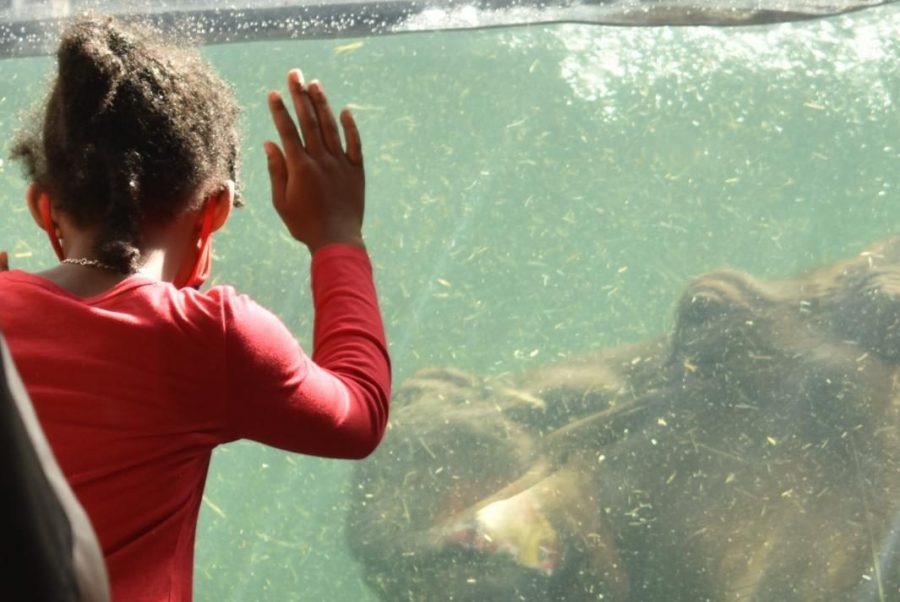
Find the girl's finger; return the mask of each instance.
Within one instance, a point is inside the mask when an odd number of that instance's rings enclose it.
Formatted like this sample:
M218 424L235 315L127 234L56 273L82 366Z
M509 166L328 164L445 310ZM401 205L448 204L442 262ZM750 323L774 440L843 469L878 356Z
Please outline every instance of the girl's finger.
M287 166L285 158L278 146L271 142L265 142L264 149L267 159L267 165L270 178L273 204L278 211L284 206L287 181Z
M271 115L288 159L293 160L299 157L303 149L296 126L287 109L279 93L273 91L268 94L268 102Z
M335 118L326 97L321 83L314 81L310 84L309 89L316 111L321 130L322 139L326 148L332 153L336 155L340 154L342 151L340 135Z
M344 131L347 149L346 153L349 160L354 164L361 165L363 161L361 141L358 129L349 109L344 109L341 113L341 121Z
M322 151L323 145L320 128L314 107L309 94L303 84L302 75L299 70L289 71L288 85L303 136L306 150L316 155Z

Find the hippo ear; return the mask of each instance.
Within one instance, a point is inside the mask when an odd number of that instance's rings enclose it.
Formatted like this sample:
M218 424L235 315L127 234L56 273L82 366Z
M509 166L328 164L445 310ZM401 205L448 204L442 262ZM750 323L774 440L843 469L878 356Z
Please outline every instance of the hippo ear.
M590 416L605 412L629 400L643 396L644 392L658 387L666 357L667 339L660 338L640 344L625 345L580 357L552 363L512 378L505 387L496 387L500 396L506 400L505 413L513 420L545 433Z
M436 400L451 404L462 403L468 396L465 391L471 391L480 386L481 381L478 377L462 371L449 368L434 367L421 370L415 373L394 390L392 397L392 404L397 408L417 403L432 403Z
M497 406L505 416L517 423L529 426L539 424L546 419L547 404L544 399L533 394L527 390L508 386L501 386L496 389Z
M555 429L589 414L607 409L623 385L621 371L604 356L587 362L583 359L554 363L535 370L524 376L515 385L502 389L502 395L508 404L507 414L513 419L544 432Z

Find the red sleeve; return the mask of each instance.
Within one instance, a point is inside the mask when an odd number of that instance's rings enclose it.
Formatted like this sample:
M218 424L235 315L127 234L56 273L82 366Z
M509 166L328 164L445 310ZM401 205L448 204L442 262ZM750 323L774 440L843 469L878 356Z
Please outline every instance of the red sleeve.
M381 440L387 423L390 392L390 363L369 260L365 250L351 246L331 245L321 248L313 257L311 269L315 319L313 360L306 355L280 320L245 296L233 296L223 304L226 329L226 376L228 387L228 439L247 438L288 450L313 455L338 458L362 458L372 452Z

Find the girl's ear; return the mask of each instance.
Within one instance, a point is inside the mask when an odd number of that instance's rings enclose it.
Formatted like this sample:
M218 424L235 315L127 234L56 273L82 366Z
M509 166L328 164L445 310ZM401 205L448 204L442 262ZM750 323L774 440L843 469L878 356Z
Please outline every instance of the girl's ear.
M60 236L56 222L53 215L53 210L49 195L46 190L37 183L33 182L29 186L26 192L26 201L30 212L34 220L40 228L46 232L52 247L57 257L61 260L65 258L65 254L60 240Z
M227 180L219 191L209 196L206 202L214 202L216 207L212 223L212 232L219 230L227 221L230 215L233 206L235 194L235 183L231 180Z
M41 206L42 198L46 199L45 202L49 203L49 197L41 186L33 181L28 187L25 194L27 206L32 217L35 222L42 230L46 230L44 215L44 210Z

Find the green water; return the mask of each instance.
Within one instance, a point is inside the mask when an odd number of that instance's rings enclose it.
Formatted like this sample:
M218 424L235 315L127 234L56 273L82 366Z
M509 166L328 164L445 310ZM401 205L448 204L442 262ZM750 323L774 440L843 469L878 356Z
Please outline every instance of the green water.
M234 85L244 108L245 208L216 239L215 281L232 283L278 313L308 347L311 327L306 251L288 238L270 207L261 143L271 135L264 95L294 66L323 81L335 105L353 105L363 136L368 181L367 238L374 262L398 381L421 368L441 364L489 374L518 369L667 331L677 296L692 276L714 267L731 266L761 276L776 276L852 254L871 241L898 230L900 208L900 9L886 8L831 20L758 29L627 29L569 25L343 40L254 43L206 48L205 53ZM245 442L216 451L198 532L196 580L197 600L373 601L343 543L344 500L352 464L291 456ZM52 263L51 251L25 211L19 171L5 162L0 170L0 247L11 250L13 266L35 271ZM43 58L0 61L0 132L8 138L19 111L41 95L50 61Z

